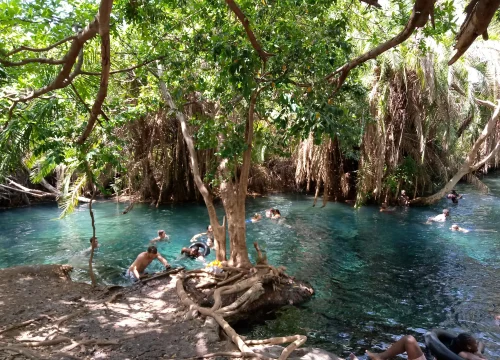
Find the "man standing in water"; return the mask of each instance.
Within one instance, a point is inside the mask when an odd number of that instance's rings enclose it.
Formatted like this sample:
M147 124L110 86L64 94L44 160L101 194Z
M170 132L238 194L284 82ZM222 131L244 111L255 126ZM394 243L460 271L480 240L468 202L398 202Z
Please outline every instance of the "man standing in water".
M132 264L127 271L126 275L130 277L133 275L136 279L140 280L140 275L144 272L146 268L154 259L158 259L167 269L171 267L168 263L167 260L162 257L158 252L156 246L151 246L147 248L147 252L143 252L138 255L136 259Z

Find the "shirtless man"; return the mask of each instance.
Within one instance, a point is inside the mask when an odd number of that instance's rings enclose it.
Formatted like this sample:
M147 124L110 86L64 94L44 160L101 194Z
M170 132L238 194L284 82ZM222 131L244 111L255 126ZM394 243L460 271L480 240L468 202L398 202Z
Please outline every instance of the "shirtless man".
M448 209L444 209L442 214L437 215L433 217L428 218L427 223L428 224L432 223L433 222L445 222L446 220L449 216L449 211Z
M155 238L150 241L151 244L154 244L160 241L164 241L166 238L167 242L169 240L169 236L167 235L166 234L164 230L158 230L158 237Z
M140 280L140 275L144 272L146 268L154 259L158 259L167 269L171 267L168 263L166 259L165 259L157 252L157 248L154 246L150 246L147 251L139 254L136 259L132 264L127 271L126 275L130 277L133 275L136 279Z

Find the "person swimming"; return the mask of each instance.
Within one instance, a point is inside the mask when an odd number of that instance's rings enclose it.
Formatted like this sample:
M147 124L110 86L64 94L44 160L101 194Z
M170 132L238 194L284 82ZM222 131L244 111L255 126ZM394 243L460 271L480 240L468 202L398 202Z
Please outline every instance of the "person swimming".
M281 214L279 210L280 209L272 209L271 212L271 219L277 219L281 218Z
M463 232L464 233L468 233L469 231L468 229L462 228L458 226L460 225L454 224L450 227L450 230L455 231Z
M207 227L207 231L203 233L198 234L192 237L190 241L192 243L197 242L200 237L205 236L206 236L206 244L211 248L215 247L214 246L214 234L213 229L211 225L208 225Z
M164 230L158 230L158 237L155 238L150 241L151 244L156 244L157 242L164 241L169 241L169 237L165 232Z
M194 259L199 258L203 258L203 255L198 246L194 246L187 248L188 247L183 247L181 251L181 254Z
M253 223L260 222L258 221L262 220L262 215L258 213L255 213L253 217L249 220Z
M458 204L458 199L462 199L462 195L458 194L454 188L447 196L448 199L452 200L453 203Z
M395 211L395 208L390 208L386 205L388 204L384 202L385 203L382 203L380 208L380 212L391 212Z
M429 224L433 222L445 222L449 216L450 213L448 209L444 209L442 214L437 215L433 217L428 218L427 222L425 223Z

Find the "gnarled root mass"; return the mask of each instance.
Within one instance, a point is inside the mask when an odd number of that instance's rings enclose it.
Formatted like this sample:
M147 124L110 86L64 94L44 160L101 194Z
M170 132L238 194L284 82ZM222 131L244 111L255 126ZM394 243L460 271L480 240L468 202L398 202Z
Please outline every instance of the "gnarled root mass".
M294 350L306 342L307 336L297 335L260 340L245 340L231 327L230 323L241 318L242 314L247 313L255 314L258 309L273 307L293 303L303 302L313 295L312 288L304 284L298 284L284 273L284 267L277 268L267 265L259 265L247 271L233 270L233 274L229 274L230 270L226 270L228 274L226 279L221 279L217 276L197 270L178 277L176 287L178 295L182 303L189 308L188 316L194 316L198 314L213 318L240 351L225 355L265 359L269 358L252 351L251 346L266 344L274 345L290 343L280 355L279 360L286 360ZM297 293L294 298L290 296L286 297L287 291L293 287ZM195 278L199 278L207 282L207 285L192 282ZM276 298L281 298L281 303ZM191 299L190 294L195 300ZM207 289L211 287L216 289Z

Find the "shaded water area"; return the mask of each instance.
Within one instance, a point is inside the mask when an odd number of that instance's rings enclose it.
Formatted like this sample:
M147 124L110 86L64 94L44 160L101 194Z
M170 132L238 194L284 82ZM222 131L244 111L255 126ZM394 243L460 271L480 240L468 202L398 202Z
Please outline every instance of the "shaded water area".
M317 346L344 356L353 351L360 356L367 349L383 348L403 334L414 334L421 343L424 331L434 328L471 332L487 344L486 354L488 358L500 358L500 330L493 317L500 312L500 220L500 177L496 176L485 180L492 190L490 195L481 194L468 185L457 188L466 195L458 206L444 201L430 208L399 209L393 213L380 213L376 207L366 207L356 210L343 204L330 203L324 208L312 207L312 197L288 195L249 199L247 203L248 217L269 207L278 207L285 218L277 221L267 219L255 224L247 224L248 244L256 240L266 251L271 264L286 266L290 274L310 282L316 289L315 298L299 308L284 308L273 318L247 329L241 327L237 330L255 338L297 334L308 335L308 346ZM121 275L139 252L144 250L158 229L165 229L171 240L158 246L160 252L173 266L202 267L200 262L183 259L178 254L193 235L203 231L208 223L205 206L189 204L166 205L156 209L139 203L126 215L120 214L127 204L102 202L95 204L97 234L101 246L95 255L94 268L101 282L125 284L126 280ZM75 213L62 220L54 220L60 212L54 204L0 211L0 268L24 264L69 263L75 267L74 280L88 281L87 258L82 252L89 247L91 229L87 206L80 206ZM426 218L441 212L444 206L451 209L451 220L444 224L424 225ZM452 222L472 231L466 234L449 231ZM161 263L152 263L151 270L161 270ZM207 261L215 259L212 253Z

